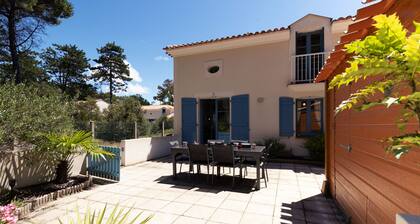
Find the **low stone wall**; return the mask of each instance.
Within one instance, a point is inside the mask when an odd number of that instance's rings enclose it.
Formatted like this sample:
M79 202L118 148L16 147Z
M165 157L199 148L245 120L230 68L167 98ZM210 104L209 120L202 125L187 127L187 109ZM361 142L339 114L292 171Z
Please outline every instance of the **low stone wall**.
M21 219L25 218L30 212L35 210L40 207L50 202L58 199L58 198L73 194L80 192L85 189L89 189L92 186L93 182L91 177L89 177L89 179L84 182L74 186L68 187L64 189L53 192L50 193L36 198L29 201L25 202L26 203L23 207L19 207L18 210L18 218Z
M26 151L19 151L11 153L2 153L0 156L0 189L8 189L9 185L8 183L10 179L16 179L16 188L20 188L52 181L55 177L55 165L42 156L36 154L27 149ZM70 164L71 168L70 171L70 175L86 174L86 154L74 156Z
M170 155L170 146L169 142L173 141L178 139L174 136L166 136L164 137L152 137L124 140L121 143L122 154L121 161L122 165L125 166L131 165L142 162Z

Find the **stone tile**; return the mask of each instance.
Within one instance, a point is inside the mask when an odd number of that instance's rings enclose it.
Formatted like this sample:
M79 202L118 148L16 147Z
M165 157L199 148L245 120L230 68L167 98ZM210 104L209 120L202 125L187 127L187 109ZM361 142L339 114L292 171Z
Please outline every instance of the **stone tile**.
M248 202L242 201L233 200L227 199L221 204L220 208L231 210L237 211L241 211L241 212L245 210L248 204Z
M192 217L202 219L209 219L212 215L216 209L211 207L202 206L198 205L193 205L191 208L184 213L184 216Z
M158 199L170 201L172 201L179 197L183 193L175 192L166 191L162 192L153 197L153 198Z
M167 201L156 199L151 199L137 206L135 206L141 209L143 209L151 211L159 211L168 204L171 202Z
M190 203L195 203L199 200L204 197L203 195L199 194L193 194L189 192L187 192L180 196L176 199L177 202Z
M166 213L176 214L177 215L181 215L185 213L192 205L192 204L181 203L177 202L172 202L168 204L161 210L164 211Z
M154 213L152 218L148 224L169 224L173 223L178 216L176 215L165 213L157 212L155 213Z
M273 205L269 205L257 203L252 203L250 202L247 207L245 211L245 213L252 213L269 216L273 216L274 211L274 207Z
M254 194L251 199L250 203L257 203L261 204L274 205L276 200L276 197L274 196L270 196L258 195Z
M173 224L205 224L206 222L205 220L201 219L194 218L190 217L181 216L177 218Z
M221 203L222 203L224 199L222 198L205 197L203 197L194 204L205 206L212 207L219 207Z
M273 218L274 217L262 215L259 214L245 213L242 218L240 223L243 224L256 224L254 223L263 224L272 224Z
M235 211L223 209L217 209L210 219L211 221L228 224L236 224L240 222L242 216L242 212Z

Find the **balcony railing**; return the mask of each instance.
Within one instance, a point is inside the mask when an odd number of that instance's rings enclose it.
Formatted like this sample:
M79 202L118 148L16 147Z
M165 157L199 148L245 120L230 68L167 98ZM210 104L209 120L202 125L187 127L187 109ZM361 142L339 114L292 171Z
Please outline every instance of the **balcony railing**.
M326 52L318 52L320 53L315 53L298 55L292 56L292 83L296 84L303 83L309 83L313 82L314 79L322 67L326 58Z

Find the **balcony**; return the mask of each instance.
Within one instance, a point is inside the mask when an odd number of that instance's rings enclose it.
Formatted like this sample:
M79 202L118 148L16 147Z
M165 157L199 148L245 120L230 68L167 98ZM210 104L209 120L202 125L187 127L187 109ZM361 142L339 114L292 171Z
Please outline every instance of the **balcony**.
M316 76L321 69L323 65L326 58L327 54L326 52L319 52L315 53L296 55L292 56L292 71L291 84L296 84L313 83Z

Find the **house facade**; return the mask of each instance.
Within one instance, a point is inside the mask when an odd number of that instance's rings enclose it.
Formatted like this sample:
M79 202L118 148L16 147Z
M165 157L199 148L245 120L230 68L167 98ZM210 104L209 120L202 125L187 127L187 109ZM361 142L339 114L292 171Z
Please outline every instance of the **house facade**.
M325 92L324 83L314 83L314 78L324 63L328 55L343 33L352 22L351 17L342 18L335 20L327 17L310 14L298 20L287 27L194 43L169 46L164 49L174 60L174 80L175 134L181 137L183 141L191 142L195 141L205 143L208 139L241 140L259 141L268 138L281 138L289 147L294 149L294 153L304 155L306 150L301 147L304 137L318 134L323 132L325 127Z
M382 224L403 223L419 223L418 219L410 221L403 221L397 218L397 214L420 215L420 148L414 148L405 156L396 160L393 155L386 153L384 139L401 133L396 124L401 115L400 107L394 106L389 108L378 106L364 111L348 110L335 115L335 108L344 100L359 89L371 83L372 79L367 79L341 88L327 91L326 96L327 131L326 136L326 175L329 188L332 195L355 224L374 223ZM350 26L346 35L342 36L340 44L336 46L334 51L317 77L315 81L328 84L336 74L341 74L348 65L347 60L351 57L343 51L344 44L358 39L362 39L371 34L375 31L372 18L379 14L391 15L395 13L409 32L415 31L413 21L420 21L420 5L418 0L383 0L374 2L370 1L368 6L358 10L355 23ZM407 123L406 131L418 130L418 121L413 120Z
M141 109L144 115L144 118L151 122L152 122L158 119L163 116L170 118L174 116L174 107L170 105L145 105L147 106L142 106Z

